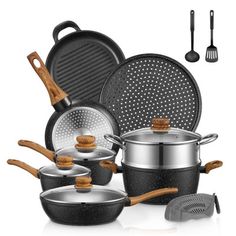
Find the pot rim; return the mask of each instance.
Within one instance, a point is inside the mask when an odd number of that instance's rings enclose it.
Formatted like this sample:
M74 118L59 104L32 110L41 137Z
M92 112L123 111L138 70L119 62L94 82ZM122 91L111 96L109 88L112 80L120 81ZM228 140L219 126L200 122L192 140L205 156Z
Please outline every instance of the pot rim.
M132 133L146 131L144 130L148 130L151 128L142 128L134 131L130 131L122 135L121 137L124 141L125 142L137 144L144 145L181 145L193 143L197 143L201 141L202 137L199 133L197 133L190 131L185 130L177 128L171 128L171 130L188 134L197 137L194 139L186 141L172 142L151 142L153 143L142 141L130 140L127 136L131 135Z

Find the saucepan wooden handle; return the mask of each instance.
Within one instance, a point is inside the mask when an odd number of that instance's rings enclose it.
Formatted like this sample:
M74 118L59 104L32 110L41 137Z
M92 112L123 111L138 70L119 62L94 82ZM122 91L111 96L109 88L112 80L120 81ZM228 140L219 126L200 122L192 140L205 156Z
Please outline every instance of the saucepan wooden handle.
M135 197L129 197L129 201L128 206L131 206L153 198L161 196L170 194L174 194L178 192L178 188L164 188L155 190L152 191Z
M7 163L10 165L14 165L19 167L27 171L33 175L34 177L39 178L39 170L25 163L18 160L12 159L8 159Z
M34 150L40 153L49 159L49 160L54 162L54 158L55 154L53 151L49 150L38 144L34 142L27 140L19 140L18 143L18 145L30 148L33 150Z
M54 105L58 103L62 100L68 96L52 79L46 67L41 59L37 53L38 52L34 52L27 56L29 61L33 68L40 78L48 91L49 97L50 95L51 104Z
M214 160L216 161L207 162L209 163L205 164L204 168L204 172L208 174L211 170L221 167L223 164L223 162L219 160Z

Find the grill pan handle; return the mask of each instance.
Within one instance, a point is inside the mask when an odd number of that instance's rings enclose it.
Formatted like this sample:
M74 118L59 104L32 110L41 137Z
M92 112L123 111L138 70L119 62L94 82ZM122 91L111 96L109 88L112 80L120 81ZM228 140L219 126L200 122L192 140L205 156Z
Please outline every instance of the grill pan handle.
M79 27L75 22L71 21L65 21L61 23L56 26L53 31L53 38L56 44L59 41L58 36L61 31L65 29L70 27L76 30L77 31L81 31Z
M104 138L108 141L114 144L117 144L121 149L125 149L125 144L124 146L122 139L118 136L109 134L105 134L107 135L104 135Z
M63 108L69 105L70 103L68 96L53 80L50 75L47 69L42 60L37 53L38 52L34 52L27 56L27 57L29 61L33 68L40 78L44 84L47 90L50 97L51 103L57 111L60 111L62 106L61 104L63 104Z
M218 134L212 133L214 134L209 134L203 137L202 138L199 142L198 144L200 145L204 145L210 143L214 141L218 138Z

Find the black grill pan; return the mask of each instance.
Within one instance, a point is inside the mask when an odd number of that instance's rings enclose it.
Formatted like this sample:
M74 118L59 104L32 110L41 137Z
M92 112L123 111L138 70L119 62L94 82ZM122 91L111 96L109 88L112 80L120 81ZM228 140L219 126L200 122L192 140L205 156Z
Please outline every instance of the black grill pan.
M46 62L46 66L54 80L68 95L69 93L73 103L79 100L89 100L97 102L99 101L99 96L103 85L106 79L115 66L124 60L124 54L116 43L111 39L105 35L94 31L80 30L77 24L71 21L65 21L55 27L53 34L55 44L49 53ZM58 36L60 32L69 27L75 29L75 31L65 36L59 40Z
M117 67L110 75L104 85L100 98L100 102L106 106L112 113L118 122L122 134L129 131L150 126L152 117L168 117L171 121L171 127L179 128L192 131L196 129L200 119L201 113L201 95L197 83L189 71L182 65L178 62L166 56L155 54L143 54L128 59Z

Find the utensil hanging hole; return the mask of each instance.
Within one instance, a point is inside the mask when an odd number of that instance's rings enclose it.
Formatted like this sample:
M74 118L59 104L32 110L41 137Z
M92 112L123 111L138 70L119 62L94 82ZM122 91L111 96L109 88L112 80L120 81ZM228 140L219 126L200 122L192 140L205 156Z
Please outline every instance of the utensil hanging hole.
M34 59L33 62L34 65L38 68L42 67L41 66L41 65L38 59Z

